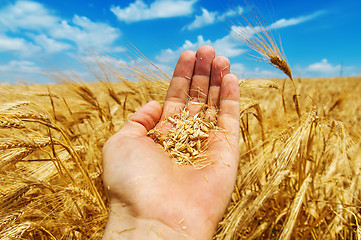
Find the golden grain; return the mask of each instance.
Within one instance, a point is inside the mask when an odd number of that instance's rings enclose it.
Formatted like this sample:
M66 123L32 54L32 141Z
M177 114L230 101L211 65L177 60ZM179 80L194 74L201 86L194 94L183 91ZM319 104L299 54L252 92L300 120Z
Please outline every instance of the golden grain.
M208 141L210 131L220 130L215 121L211 122L209 118L205 118L205 114L207 110L207 106L203 106L200 112L193 117L189 117L189 112L187 109L183 109L180 113L172 117L170 116L165 120L175 126L165 133L160 131L155 128L148 132L148 136L151 138L163 148L175 162L182 166L185 165L192 165L199 169L211 164L206 155L207 148L209 144Z

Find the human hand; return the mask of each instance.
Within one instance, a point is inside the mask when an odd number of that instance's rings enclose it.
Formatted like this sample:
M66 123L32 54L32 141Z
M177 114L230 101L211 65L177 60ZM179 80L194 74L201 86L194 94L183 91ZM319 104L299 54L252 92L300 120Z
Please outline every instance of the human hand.
M175 68L163 108L155 101L149 102L131 116L128 122L105 143L103 150L103 179L110 201L110 215L103 239L211 239L219 222L222 218L231 196L236 177L239 155L238 149L239 131L239 86L237 77L229 73L231 65L226 57L215 57L214 49L209 46L201 46L196 54L190 50L182 53ZM192 116L200 110L199 103L206 103L211 107L207 114L211 118L217 117L218 126L226 131L210 133L210 144L206 154L209 159L215 163L197 171L193 166L179 166L173 162L166 152L159 148L151 138L147 137L147 132L155 126L162 131L167 131L170 127L161 123L169 117L178 113L186 106Z

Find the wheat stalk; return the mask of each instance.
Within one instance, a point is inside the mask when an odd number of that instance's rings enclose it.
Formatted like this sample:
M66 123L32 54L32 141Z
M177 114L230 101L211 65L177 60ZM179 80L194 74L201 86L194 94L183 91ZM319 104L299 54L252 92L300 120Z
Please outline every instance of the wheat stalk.
M272 35L271 30L267 25L262 23L266 21L263 18L259 20L260 17L255 13L254 13L257 23L255 27L240 13L239 13L248 25L246 27L240 22L237 23L241 26L233 26L232 29L233 34L241 40L244 44L258 53L261 57L255 57L258 59L266 62L281 70L292 82L294 87L294 94L293 101L294 99L295 108L299 118L301 117L301 113L300 108L298 95L295 82L293 78L291 69L286 58L282 48L283 47L279 48L274 39Z
M310 183L312 180L311 175L308 175L307 177L302 184L292 203L289 210L290 214L287 219L282 232L279 238L279 239L283 239L287 240L291 238L292 233L296 223L297 217L301 209L302 203L305 197L305 195Z

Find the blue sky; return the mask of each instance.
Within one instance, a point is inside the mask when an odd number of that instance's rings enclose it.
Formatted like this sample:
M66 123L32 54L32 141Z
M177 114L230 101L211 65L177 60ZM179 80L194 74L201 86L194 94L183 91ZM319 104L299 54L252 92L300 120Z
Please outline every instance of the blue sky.
M60 69L65 72L75 71L85 80L92 78L84 66L94 63L95 52L111 56L123 63L131 63L137 60L141 62L130 46L133 45L156 65L169 74L183 50L195 50L200 46L206 44L212 45L216 50L216 54L229 57L231 61L231 71L241 78L263 78L284 77L280 71L250 57L254 53L239 41L232 30L238 21L242 21L239 12L252 19L251 5L245 5L243 0L220 1L200 0L65 0L60 1L32 0L0 0L0 82L16 83L17 82L44 83L52 81L43 75L44 70L50 72ZM276 37L281 36L282 45L295 77L316 77L361 76L361 13L361 0L302 0L252 0L254 4L265 19Z

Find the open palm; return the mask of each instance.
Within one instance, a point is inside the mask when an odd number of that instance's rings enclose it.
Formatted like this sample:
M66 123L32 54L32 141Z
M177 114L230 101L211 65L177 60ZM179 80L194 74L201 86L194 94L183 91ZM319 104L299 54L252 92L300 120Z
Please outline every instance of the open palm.
M163 109L158 102L152 101L145 105L134 114L121 130L110 138L103 148L104 184L108 190L110 201L111 212L105 236L110 236L116 231L122 235L132 236L132 231L137 232L137 227L144 227L144 223L148 225L147 233L137 234L138 238L153 231L157 231L157 237L165 239L173 239L177 236L182 239L211 239L218 223L221 219L228 204L236 177L238 162L239 116L239 91L238 80L234 75L229 74L230 64L228 59L224 57L215 57L214 49L209 46L202 46L196 53L189 51L184 52L180 57L175 69L167 94ZM166 131L171 127L164 124L164 120L178 113L186 106L192 116L200 110L200 103L206 103L211 106L207 114L211 118L217 118L219 127L226 130L210 134L211 142L206 154L214 163L198 171L192 166L179 166L172 161L166 152L159 148L152 139L146 136L147 132L155 126L162 131ZM169 234L175 234L171 238Z

